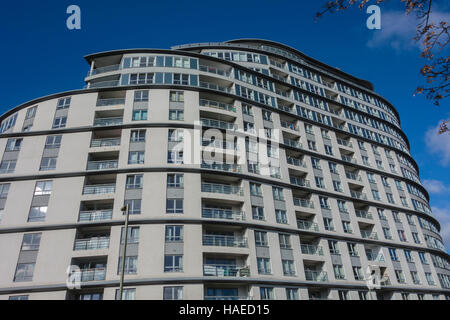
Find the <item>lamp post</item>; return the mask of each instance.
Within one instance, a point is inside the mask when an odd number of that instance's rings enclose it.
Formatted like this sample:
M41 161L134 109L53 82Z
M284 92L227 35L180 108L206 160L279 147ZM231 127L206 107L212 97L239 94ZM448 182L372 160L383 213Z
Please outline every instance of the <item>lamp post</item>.
M125 222L124 231L122 235L123 237L124 235L124 240L121 257L122 259L121 264L120 283L119 296L119 300L123 300L123 287L125 268L126 248L127 248L128 232L129 212L129 204L126 204L125 206L121 208L121 212L125 212Z

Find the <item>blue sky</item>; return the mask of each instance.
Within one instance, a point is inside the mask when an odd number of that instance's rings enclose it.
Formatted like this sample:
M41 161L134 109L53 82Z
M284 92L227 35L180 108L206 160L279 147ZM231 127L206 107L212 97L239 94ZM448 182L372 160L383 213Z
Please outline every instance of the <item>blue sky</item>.
M413 97L414 88L424 82L419 72L425 61L419 57L420 49L411 39L414 35L414 17L404 17L402 5L395 5L400 1L392 1L387 5L381 5L381 30L370 30L366 28L366 20L369 15L357 8L327 16L315 23L314 15L324 1L272 1L266 0L252 1L138 1L134 0L122 1L86 1L82 0L62 1L2 1L0 5L0 36L3 45L0 54L4 76L0 80L0 113L28 100L56 92L81 88L89 67L82 57L86 54L113 49L132 48L168 48L173 45L198 42L221 41L238 38L262 38L285 43L332 66L372 82L376 91L388 99L399 111L403 128L410 140L412 154L419 165L422 180L429 188L433 210L440 221L447 248L450 246L450 135L442 136L435 134L438 123L443 119L450 119L449 100L443 102L440 107L435 107L422 96ZM66 28L66 8L72 4L79 5L82 13L81 30L72 32ZM450 6L442 1L435 10L434 16L450 20Z

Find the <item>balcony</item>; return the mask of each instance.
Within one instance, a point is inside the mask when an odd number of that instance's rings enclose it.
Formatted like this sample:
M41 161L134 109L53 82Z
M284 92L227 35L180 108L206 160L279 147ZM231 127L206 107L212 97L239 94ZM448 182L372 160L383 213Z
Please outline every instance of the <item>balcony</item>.
M356 191L350 190L351 197L356 199L367 200L367 195L364 193Z
M236 150L237 150L237 144L236 146L233 142L220 140L214 140L202 139L202 146L207 147L212 147L221 149Z
M351 148L353 147L352 143L349 141L338 138L337 139L337 143L340 145Z
M112 126L122 125L123 121L123 118L121 117L110 117L106 118L98 118L94 119L94 125L95 127Z
M229 210L225 209L207 208L202 208L202 217L204 218L223 219L230 220L241 221L245 220L245 214L243 211Z
M373 219L373 218L372 214L367 211L361 210L355 210L355 213L357 217L367 219Z
M103 161L88 161L87 168L87 170L101 170L114 169L118 167L118 160L107 160Z
M289 146L292 147L299 149L302 149L302 144L298 141L286 138L284 138L284 144Z
M227 87L221 86L217 84L206 82L200 81L200 87L223 92L227 93L234 94L234 90L230 87Z
M91 147L104 147L119 146L121 142L121 138L119 137L117 138L111 138L97 139L93 139L91 142L90 148Z
M243 237L234 236L212 235L203 235L203 245L206 246L214 246L235 247L239 247L244 248L248 247L248 243L247 238Z
M298 186L305 187L310 187L310 181L306 179L300 177L292 176L290 178L290 183Z
M239 267L235 265L226 265L208 264L204 264L203 267L203 275L205 276L228 277L237 277L250 276L250 270L248 266L244 267Z
M205 107L209 107L226 111L235 112L236 112L236 108L232 105L225 103L209 100L204 99L200 99L200 106Z
M108 237L94 237L96 238L83 239L79 239L75 240L74 250L76 251L83 250L90 250L107 249L109 248L110 238Z
M237 126L233 123L218 120L212 119L202 118L200 119L202 126L203 126L222 129L229 130L236 130L237 128Z
M97 88L112 87L116 87L120 85L120 81L118 80L111 80L109 81L88 82L90 83L85 87L92 88Z
M318 224L310 221L305 220L297 219L297 225L298 229L309 231L314 231L318 232L319 231Z
M201 188L202 192L216 193L225 194L230 194L242 196L244 195L243 188L237 186L218 184L206 183L202 183Z
M105 280L106 274L106 268L95 268L91 269L81 269L81 282L98 281L100 281Z
M120 70L120 64L115 64L117 65L112 65L98 68L94 69L91 71L89 71L88 76L98 75L98 74Z
M97 185L87 185L83 187L83 195L102 194L106 194L115 193L115 184L101 184Z
M99 107L104 106L121 105L125 104L125 98L109 98L107 99L98 99L96 105L97 106Z
M319 271L305 270L305 276L307 281L324 282L328 282L328 277L327 272L323 271Z
M341 157L343 161L349 162L350 163L357 164L357 162L355 158L349 156L343 155Z
M321 246L305 244L301 244L301 250L302 254L315 255L323 256L323 250Z
M306 208L314 208L314 203L312 201L304 199L297 198L293 198L293 202L295 206L300 206Z
M362 238L366 239L377 240L378 240L378 237L376 232L367 231L365 230L361 230L361 234Z
M280 122L282 127L288 129L299 132L299 127L293 123L281 120Z
M233 164L219 163L208 164L206 163L202 163L201 166L201 168L206 169L223 171L228 172L241 173L242 171L242 169L240 165Z
M287 156L287 162L288 164L293 165L299 167L305 168L307 167L305 162L299 159L293 157Z
M382 253L375 254L371 252L366 252L367 259L368 261L377 262L383 262L385 261L384 257Z
M231 73L228 71L210 66L200 65L199 66L199 70L205 72L211 73L222 76L226 77L230 77Z
M106 209L108 210L104 210L84 211L80 211L79 218L78 222L84 222L99 221L108 220L112 219L112 209Z
M249 296L204 296L204 300L251 300L251 297Z
M353 180L356 181L362 182L362 180L361 176L354 173L353 172L345 171L345 172L347 179Z

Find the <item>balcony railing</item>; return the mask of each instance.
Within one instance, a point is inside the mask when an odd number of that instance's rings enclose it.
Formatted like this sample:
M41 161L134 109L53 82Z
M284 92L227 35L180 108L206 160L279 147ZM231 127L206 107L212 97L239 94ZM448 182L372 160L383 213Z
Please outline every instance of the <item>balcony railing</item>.
M280 122L282 127L285 128L295 131L299 131L299 127L296 125L292 123L281 120Z
M114 193L115 191L115 184L105 184L101 185L90 185L84 186L83 191L83 195L99 194L103 194Z
M242 169L240 165L233 164L219 163L208 164L206 163L202 163L201 166L201 168L214 170L218 170L222 171L239 173L242 172Z
M200 120L203 126L211 127L229 130L233 130L237 129L237 127L234 123L226 122L218 120L213 119L201 118Z
M351 180L358 181L360 181L361 183L362 179L361 176L351 172L347 171L345 173L347 178Z
M305 244L301 244L301 251L303 254L316 255L323 256L323 250L321 246Z
M212 140L202 139L202 146L206 146L211 147L223 149L233 150L237 150L237 145L236 145L232 142L220 140Z
M292 147L300 149L302 148L302 144L298 141L286 138L284 140L284 144Z
M299 186L306 187L310 187L310 181L306 179L298 177L292 176L290 178L290 183Z
M228 71L220 69L210 66L199 65L199 70L205 72L216 74L221 76L230 77L231 73Z
M87 170L100 170L113 169L118 167L118 160L106 160L104 161L88 161Z
M239 267L235 265L226 265L208 264L204 264L203 267L203 272L204 276L228 277L237 277L248 276L250 275L250 271L249 267Z
M358 199L367 200L367 195L364 193L351 190L350 191L351 197Z
M85 211L81 211L79 215L79 222L95 221L108 220L112 219L112 210L108 209L110 210L105 210Z
M95 139L91 141L91 147L102 147L119 146L121 141L121 140L120 136L119 138L111 138L99 139Z
M236 112L236 108L232 105L220 102L209 100L204 99L200 99L200 106L205 107L209 107L223 110L227 111Z
M111 81L107 81L93 82L89 82L88 88L97 88L110 87L114 87L119 86L120 83L119 80L113 80Z
M228 210L224 209L208 208L202 208L202 217L205 218L223 219L240 221L245 220L245 213L242 211Z
M362 238L366 239L377 240L378 240L378 237L376 232L372 232L364 230L361 230L361 234Z
M357 217L367 219L373 219L373 218L372 214L367 211L361 210L355 210L355 213Z
M326 282L328 281L328 277L327 272L323 271L319 271L305 270L305 276L307 281Z
M204 300L250 300L253 299L249 296L206 296L205 295Z
M97 268L93 269L82 269L81 272L81 281L83 282L94 281L98 281L105 280L106 272L106 268Z
M339 138L337 138L337 142L340 146L341 145L352 148L353 146L351 142L349 141L344 140Z
M234 236L212 235L203 235L203 245L206 246L214 246L235 247L248 247L248 243L247 238L243 237Z
M97 106L106 106L117 105L121 105L125 104L125 98L111 98L109 99L98 99L96 105Z
M94 126L109 126L122 125L123 121L123 118L119 117L111 117L109 118L100 118L94 119Z
M306 168L306 163L303 161L299 159L298 159L288 156L287 159L287 163L291 165L294 165L300 167Z
M202 192L216 193L225 194L231 194L243 196L244 192L243 193L243 188L236 186L219 184L203 183L202 184Z
M306 208L314 208L314 203L312 201L304 199L297 198L293 198L294 205L299 206Z
M343 161L349 162L350 163L357 164L356 158L355 160L353 157L352 157L344 155L341 156L341 157Z
M79 239L75 240L74 250L76 251L81 250L92 250L105 249L109 248L110 238L108 237L97 237L99 238Z
M98 68L94 69L88 73L88 76L91 76L103 73L109 72L116 71L120 69L120 64L116 64L118 65L112 65Z
M385 260L383 254L379 253L380 254L375 254L370 252L366 252L367 260L369 261L373 261L384 262Z
M297 221L297 225L298 229L310 231L319 231L318 224L310 221L298 219Z
M214 90L229 93L234 94L234 90L230 87L224 87L217 84L210 83L206 82L200 82L200 87Z

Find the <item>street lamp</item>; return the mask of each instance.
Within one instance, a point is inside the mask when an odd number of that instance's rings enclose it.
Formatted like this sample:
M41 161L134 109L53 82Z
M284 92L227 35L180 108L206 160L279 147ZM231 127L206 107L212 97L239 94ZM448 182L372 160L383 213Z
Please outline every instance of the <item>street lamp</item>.
M124 235L124 240L121 257L122 257L121 265L120 282L119 296L119 300L123 300L123 287L125 268L125 261L127 244L128 236L128 232L129 212L129 204L127 204L121 208L121 212L125 212L125 221L124 232L122 236Z

